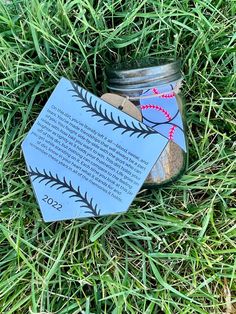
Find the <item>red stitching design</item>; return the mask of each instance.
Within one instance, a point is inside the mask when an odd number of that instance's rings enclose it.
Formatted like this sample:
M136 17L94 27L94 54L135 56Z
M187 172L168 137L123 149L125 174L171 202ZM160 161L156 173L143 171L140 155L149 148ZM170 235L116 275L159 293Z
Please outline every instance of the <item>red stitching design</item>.
M152 90L154 93L155 94L159 94L159 90L158 92L157 88L153 88Z
M171 93L162 95L161 98L171 98L175 97L175 93L173 92Z
M141 111L142 110L153 109L160 111L164 114L168 121L172 120L171 119L171 116L168 111L163 108L160 106L148 104L149 105L144 105L140 106ZM176 128L178 126L174 125L170 128L169 134L168 135L170 140L173 140L173 136Z
M175 93L174 92L170 92L172 93L165 94L159 97L164 98L171 98L175 97ZM155 93L153 94L158 94L156 95L160 94L160 93L157 88L153 88L152 91Z
M178 126L174 125L173 125L170 130L169 133L169 139L172 140L173 140L173 136L175 131L175 128Z
M141 110L152 109L156 109L154 110L160 111L164 114L168 121L171 120L171 116L168 111L161 107L162 106L147 104L149 105L144 105L140 106Z

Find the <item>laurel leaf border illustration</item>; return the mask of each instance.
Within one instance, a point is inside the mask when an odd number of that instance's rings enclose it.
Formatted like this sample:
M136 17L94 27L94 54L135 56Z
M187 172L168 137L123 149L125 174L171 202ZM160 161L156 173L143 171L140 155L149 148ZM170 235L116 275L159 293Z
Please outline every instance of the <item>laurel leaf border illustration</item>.
M82 108L85 108L86 112L91 112L93 117L97 117L99 118L98 122L103 122L104 125L110 125L114 126L113 130L121 129L123 130L121 134L129 133L129 137L135 135L139 138L140 136L144 138L150 135L159 134L157 131L139 122L133 122L129 123L124 118L124 120L119 117L115 118L112 112L108 111L107 108L103 108L102 104L95 100L92 95L89 95L88 91L84 90L77 85L73 82L70 82L72 86L72 89L67 90L75 93L71 96L76 98L77 101L83 103Z
M63 190L62 194L68 193L72 194L68 197L71 198L76 198L75 202L80 202L82 203L81 208L88 208L86 209L88 210L84 212L90 214L96 217L100 216L101 210L98 210L97 205L96 203L94 206L94 202L93 198L88 199L88 195L86 191L83 195L81 192L81 190L79 186L78 185L77 189L73 187L71 181L67 182L65 177L63 177L63 180L60 180L57 174L55 176L49 171L48 170L48 174L44 168L42 173L35 166L35 171L30 165L29 168L29 174L32 179L32 181L39 180L38 183L44 182L45 185L49 185L51 188L57 186L56 190Z

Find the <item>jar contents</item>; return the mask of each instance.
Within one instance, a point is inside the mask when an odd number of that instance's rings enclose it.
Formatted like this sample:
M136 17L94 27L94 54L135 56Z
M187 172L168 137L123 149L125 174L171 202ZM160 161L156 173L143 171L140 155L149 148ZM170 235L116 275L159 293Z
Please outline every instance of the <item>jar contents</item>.
M122 69L116 69L108 70L108 77L109 89L113 92L127 99L127 101L132 101L131 105L127 103L130 107L136 106L141 115L141 121L168 139L168 142L148 176L145 182L145 186L157 186L172 182L178 178L183 172L186 166L187 154L184 119L183 112L183 105L182 100L179 94L182 78L181 78L179 62L175 61L161 62L155 67L153 59L150 66L143 67L144 63L140 62L142 68L134 68L126 69L124 64Z

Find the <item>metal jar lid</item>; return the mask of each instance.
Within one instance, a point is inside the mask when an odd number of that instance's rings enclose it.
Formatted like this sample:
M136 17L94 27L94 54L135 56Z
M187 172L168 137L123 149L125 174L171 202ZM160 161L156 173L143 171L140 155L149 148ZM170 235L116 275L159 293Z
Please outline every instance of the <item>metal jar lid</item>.
M180 60L168 59L147 58L139 60L134 60L130 62L123 62L118 64L114 64L107 68L106 71L108 82L108 87L112 90L133 91L148 87L152 87L163 84L175 81L181 79L181 74L180 69L181 67Z

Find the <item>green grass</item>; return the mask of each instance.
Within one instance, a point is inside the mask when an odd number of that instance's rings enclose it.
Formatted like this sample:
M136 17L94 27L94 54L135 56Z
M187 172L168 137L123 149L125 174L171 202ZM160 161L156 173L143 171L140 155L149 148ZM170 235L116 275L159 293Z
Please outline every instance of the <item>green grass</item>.
M127 1L115 0L94 1L90 0L37 0L7 1L1 0L0 9L0 90L0 126L1 130L0 161L0 303L1 313L57 313L61 314L90 313L146 313L235 313L236 289L236 229L235 225L236 211L236 184L235 139L236 127L235 110L236 71L235 24L236 2L232 0L162 0ZM116 62L146 56L178 56L182 59L185 78L183 89L186 101L189 146L190 152L189 167L185 175L173 185L162 189L149 191L141 190L128 212L123 215L87 220L68 221L48 224L43 222L30 185L20 147L21 143L61 76L72 79L99 96L106 90L104 68L109 62Z

